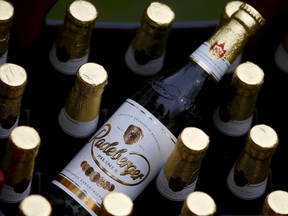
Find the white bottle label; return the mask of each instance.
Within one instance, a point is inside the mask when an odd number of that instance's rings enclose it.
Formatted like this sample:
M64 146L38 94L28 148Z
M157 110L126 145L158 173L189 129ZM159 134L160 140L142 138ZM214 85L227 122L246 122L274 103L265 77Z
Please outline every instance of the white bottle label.
M96 133L81 150L60 173L57 180L52 181L76 200L93 215L95 215L95 211L91 213L91 208L86 207L94 202L93 210L99 208L103 198L106 194L112 191L118 191L123 192L134 200L151 181L160 170L175 147L176 137L156 118L148 111L140 105L131 99L127 99L123 104Z
M224 134L232 137L236 137L244 135L248 132L251 127L253 118L253 115L247 119L242 121L230 120L226 122L224 122L220 119L219 112L219 106L218 106L215 111L213 116L213 120L215 125L218 130Z
M157 177L156 181L156 185L159 192L165 197L173 201L183 201L189 194L195 190L197 179L191 184L190 184L185 187L180 191L172 191L169 186L169 182L164 173L164 169L162 168Z
M8 49L0 58L0 65L4 63L7 63L8 53Z
M227 184L231 192L238 197L242 199L249 200L250 200L258 198L264 194L266 190L267 182L267 178L262 182L258 184L247 184L241 187L237 185L236 184L234 180L234 168L232 168L227 178Z
M20 192L22 193L15 192L14 188L11 187L5 184L3 185L2 190L0 194L0 200L7 203L17 203L21 201L27 196L30 194L31 188L31 181L25 190L26 191Z
M149 76L153 75L157 73L162 69L164 62L165 57L165 53L157 59L151 60L145 64L141 65L138 63L137 62L135 59L134 51L132 47L132 43L131 43L127 50L126 54L125 55L125 61L130 70L134 72L139 75L145 76Z
M219 82L222 77L226 72L230 66L230 62L226 59L224 47L218 44L213 44L212 46L207 42L205 42L189 56L196 62L205 70L212 75Z
M56 48L55 44L54 44L51 49L49 56L50 60L50 62L55 69L60 72L64 74L70 75L74 75L76 74L79 67L88 62L89 57L89 53L80 58L74 59L69 59L68 61L64 62L59 61L56 54Z

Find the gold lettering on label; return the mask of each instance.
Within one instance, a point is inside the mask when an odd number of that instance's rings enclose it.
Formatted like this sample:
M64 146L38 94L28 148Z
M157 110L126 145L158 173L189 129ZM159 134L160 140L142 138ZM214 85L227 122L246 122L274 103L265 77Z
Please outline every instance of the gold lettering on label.
M94 147L98 148L98 149L106 155L110 157L111 160L115 161L118 166L123 169L120 173L121 176L124 176L129 175L133 180L137 180L137 179L141 180L141 182L145 180L149 174L150 172L150 166L148 160L142 155L136 152L128 152L128 149L125 148L119 149L117 147L119 144L119 142L107 142L105 138L111 131L112 126L109 124L107 124L103 126L103 127L100 131L91 138L90 142L92 142ZM138 167L129 159L130 158L125 156L125 153L138 156L142 158L146 161L148 169L146 175L142 173L142 171L138 169ZM107 170L102 166L98 163L96 157L94 157L94 160L103 171L107 172ZM110 176L114 179L118 179L110 174L109 176Z

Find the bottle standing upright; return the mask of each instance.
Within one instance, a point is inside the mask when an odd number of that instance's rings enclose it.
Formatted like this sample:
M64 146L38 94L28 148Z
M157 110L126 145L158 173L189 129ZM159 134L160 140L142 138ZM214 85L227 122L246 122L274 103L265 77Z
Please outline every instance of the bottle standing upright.
M91 37L94 27L97 16L97 11L95 7L91 2L84 0L75 0L67 7L64 19L64 23L62 27L58 33L56 40L53 45L50 51L49 58L51 65L58 71L64 74L69 75L75 75L78 69L82 64L87 63L89 58Z
M144 76L150 76L155 74L159 72L163 67L165 58L167 41L169 34L172 29L172 25L175 17L175 15L171 8L167 5L159 2L152 2L146 9L142 17L141 24L135 36L131 42L125 54L125 62L129 69L133 72L139 75Z
M213 119L214 124L219 131L227 136L236 137L244 136L248 132L252 125L259 92L264 81L264 71L257 65L251 62L247 61L237 66L233 74L225 96L223 102L219 104L214 112Z
M265 22L260 13L248 4L243 4L227 23L220 28L212 36L190 55L186 64L176 70L167 71L147 81L143 88L127 99L91 138L76 155L55 178L52 182L50 191L52 203L66 198L66 202L71 206L61 208L77 210L84 214L98 215L103 197L112 191L125 192L133 201L158 173L175 147L176 138L185 127L200 124L206 112L206 107L214 107L213 102L219 81L228 68L230 64L242 49L249 39ZM98 177L94 179L92 173L97 173Z
M239 156L236 160L229 173L227 179L227 184L229 189L233 194L241 199L248 200L253 200L261 197L266 191L272 157L278 145L279 141L277 133L270 127L264 124L259 124L252 127L247 135L246 139L244 143L243 149Z
M22 67L16 64L12 63L5 63L0 66L0 139L6 139L14 128L18 126L21 112L21 107L22 97L25 91L27 83L27 74L26 70Z
M202 161L205 156L207 150L210 142L209 136L202 130L196 127L185 127L178 137L176 145L174 149L159 173L156 179L156 183L157 189L164 197L170 200L177 201L182 201L192 192L196 189L197 180L199 175Z
M14 9L13 4L8 1L4 0L0 0L0 65L7 62L8 54L9 43L10 33L10 29L13 23L14 17Z
M11 215L11 213L17 211L17 207L20 202L26 197L30 194L35 163L35 160L39 150L41 141L40 137L38 133L34 128L27 126L18 126L13 129L9 135L6 146L6 151L4 155L2 163L3 171L5 177L3 187L0 194L0 198L2 210L5 214Z
M93 62L88 62L79 67L76 74L75 83L68 95L64 106L61 110L58 117L58 122L60 126L63 131L71 136L79 138L91 136L95 131L98 125L100 108L102 96L104 89L107 84L108 75L106 71L103 66Z

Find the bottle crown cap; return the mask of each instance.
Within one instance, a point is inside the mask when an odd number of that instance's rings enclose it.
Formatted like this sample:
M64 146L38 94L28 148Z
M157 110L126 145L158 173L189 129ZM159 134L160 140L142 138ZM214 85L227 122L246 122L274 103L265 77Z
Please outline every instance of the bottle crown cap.
M75 83L76 90L77 89L82 94L86 96L97 96L102 94L104 90L104 88L108 82L108 75L104 67L96 63L92 62L90 62L83 64L78 70Z
M10 63L5 63L1 65L0 66L0 86L1 92L0 90L0 95L9 98L16 98L20 96L24 93L26 87L27 79L27 74L24 68L16 64Z
M267 196L264 202L263 209L263 214L268 215L288 215L288 192L286 191L280 190L276 190L271 192L270 192Z
M39 215L46 216L50 216L52 213L52 208L50 203L46 198L41 195L37 194L31 194L23 199L20 203L18 208L20 213L20 215L26 216Z
M245 148L247 152L254 157L260 159L266 159L271 157L274 153L279 141L278 136L274 129L264 124L260 124L253 126L250 130L248 137L248 142L246 142L246 144Z
M213 198L208 194L204 192L200 191L194 191L188 195L184 201L183 206L181 210L181 216L199 215L204 216L210 216L215 214L216 212L216 204Z
M196 127L185 127L179 136L177 143L177 149L181 152L181 156L187 160L190 161L195 160L195 155L203 156L207 149L209 145L210 139L208 135L202 130Z
M119 216L117 215L127 216L132 215L133 206L133 202L131 198L125 194L121 192L110 192L112 193L108 193L103 199L102 207L102 211L100 215L104 215Z
M233 74L232 77L231 83L235 86L240 93L238 94L249 96L258 94L264 81L264 71L257 65L251 62L247 61L238 65L235 69Z
M69 6L66 11L66 18L76 25L77 26L83 26L83 27L92 25L93 24L94 24L98 14L96 7L91 3L85 0L75 0L77 1L73 1Z

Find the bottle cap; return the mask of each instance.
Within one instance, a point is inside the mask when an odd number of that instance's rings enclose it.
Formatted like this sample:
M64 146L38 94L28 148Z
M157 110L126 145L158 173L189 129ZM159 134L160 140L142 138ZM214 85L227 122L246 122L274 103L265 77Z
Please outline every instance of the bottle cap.
M281 190L276 190L271 192L266 196L262 210L261 216L262 215L270 215L287 216L288 214L288 192Z
M247 31L252 34L255 34L258 30L260 28L265 24L265 20L263 16L253 7L250 5L246 3L240 5L239 10L236 11L231 17L232 17L240 22L245 26L246 26Z
M128 216L132 215L133 209L133 202L131 198L125 194L121 192L109 192L103 199L103 201L100 216L110 215L111 216Z
M94 25L98 13L94 5L88 1L84 0L76 0L71 3L67 9L66 15L69 20L73 23L78 26L87 26Z
M147 7L146 12L145 14L144 12L143 20L142 22L147 24L151 27L152 27L154 31L156 30L160 30L162 31L166 29L166 30L170 30L172 24L175 18L175 15L171 8L165 4L158 2L153 2Z
M24 197L30 193L31 185L33 174L35 161L40 145L41 140L39 135L37 131L33 128L28 126L16 126L11 132L8 137L6 148L6 152L4 155L2 165L4 176L5 176L4 183L0 197L1 200L6 202L13 203L20 202ZM11 196L7 196L7 194L12 194ZM10 189L13 188L14 192Z
M0 92L0 96L6 97L9 98L16 98L22 96L25 90L27 81L27 74L24 68L16 64L10 63L5 63L1 65L0 66L0 87L1 91Z
M14 8L12 4L8 1L2 0L0 0L0 33L6 32L9 31L10 27L11 27L14 16Z
M93 62L89 62L84 64L79 68L77 73L76 74L75 86L75 90L79 92L87 97L93 97L97 96L102 95L105 86L107 85L108 81L108 75L104 67L96 63Z
M41 195L37 194L31 194L23 199L20 203L18 209L18 216L37 216L35 215L42 216L51 216L52 214L52 208L50 203L46 198Z
M204 156L207 149L209 145L210 140L208 135L202 130L198 128L194 127L185 127L179 136L176 144L176 148L181 152L181 157L188 161L195 161L195 157L199 156L200 157L202 158Z
M264 71L257 65L251 62L247 61L247 62L242 63L237 66L232 77L232 85L235 86L240 95L246 96L250 96L258 94L264 81Z
M264 124L260 124L252 127L247 138L248 139L245 146L245 150L253 157L259 159L266 159L271 157L274 153L279 141L277 133L270 127Z
M96 63L92 62L89 62L82 65L78 70L76 74L75 83L73 87L69 93L64 107L60 112L58 119L59 124L63 131L70 135L74 137L85 137L89 136L94 133L98 125L98 120L101 101L103 91L108 82L108 75L104 67Z
M216 204L213 198L208 194L204 192L200 191L194 191L188 195L184 201L181 211L181 216L211 216L215 214L216 212Z
M220 25L222 25L222 24L227 22L231 17L240 7L244 2L242 1L229 1L225 6L223 12L221 14L220 21Z

